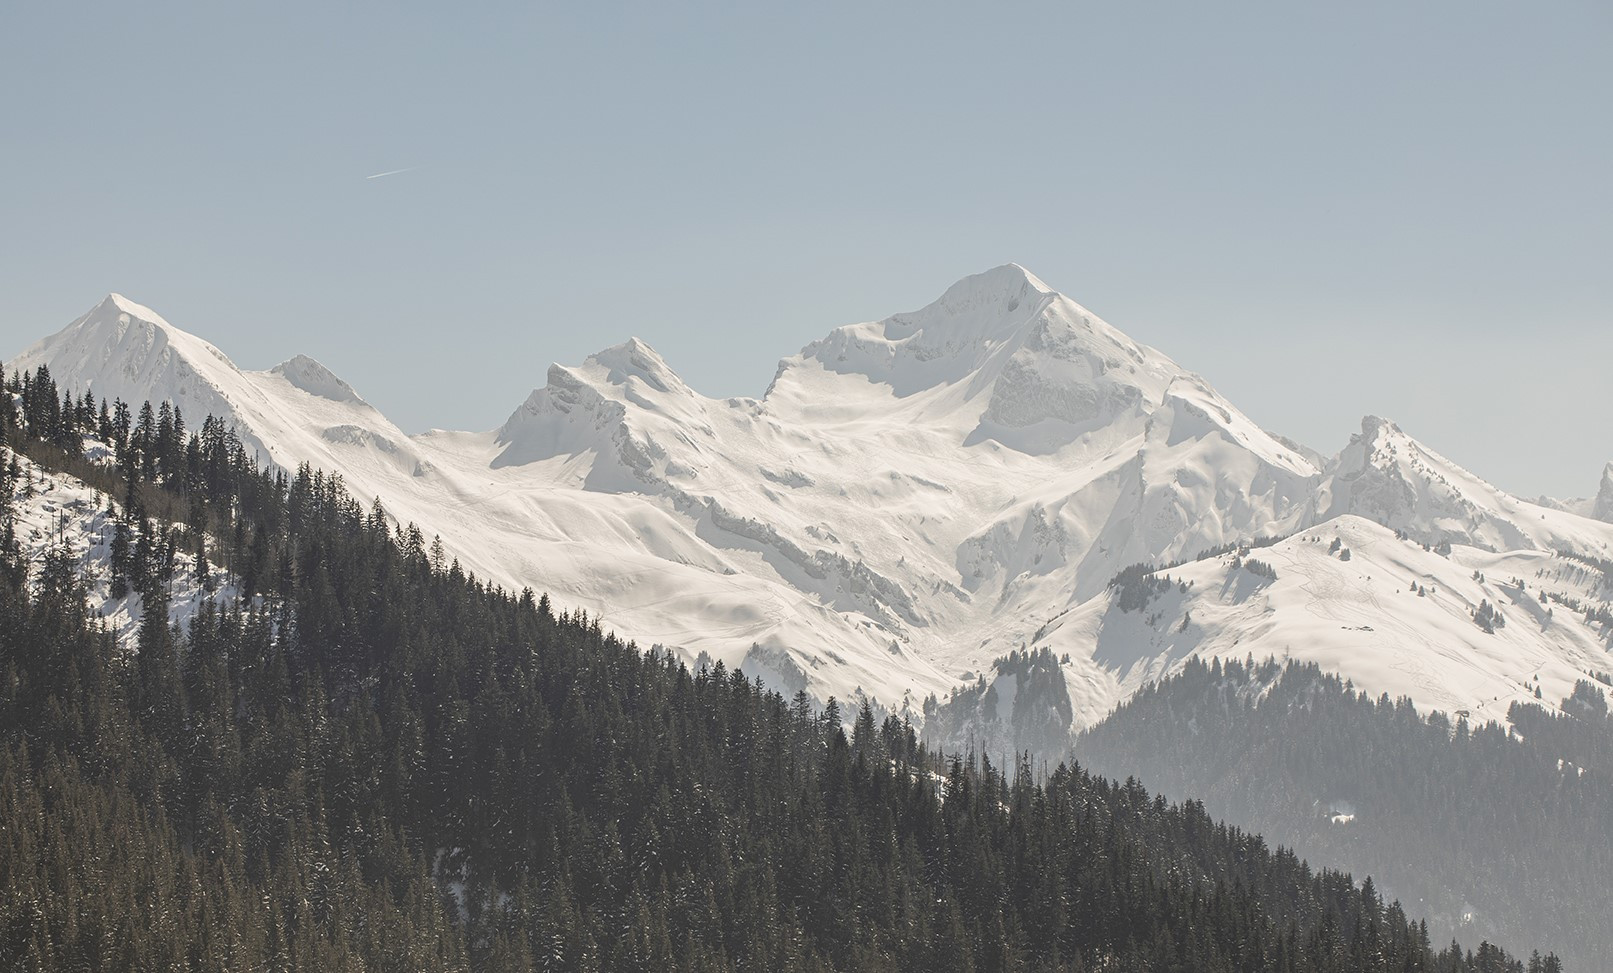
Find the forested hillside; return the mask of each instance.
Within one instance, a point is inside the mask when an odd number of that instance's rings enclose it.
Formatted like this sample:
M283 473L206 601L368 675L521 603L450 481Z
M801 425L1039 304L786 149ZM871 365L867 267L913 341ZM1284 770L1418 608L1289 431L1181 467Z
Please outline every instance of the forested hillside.
M784 698L720 666L698 671L610 636L593 618L553 610L546 598L497 590L438 557L422 534L347 496L340 481L305 467L294 474L258 469L218 421L187 437L177 410L74 400L41 373L13 382L0 400L0 438L39 462L100 478L126 536L114 568L146 605L137 652L125 652L84 606L81 579L59 547L31 564L0 509L0 968L22 970L849 970L1512 971L1526 968L1495 947L1431 949L1426 928L1375 891L1213 821L1196 801L1178 805L1074 768L1009 776L983 758L943 758L920 749L911 726L861 709L847 734L837 707ZM165 555L183 544L235 578L241 599L201 611L183 633L165 625ZM97 469L83 455L90 436L111 456ZM0 500L10 505L24 487L7 473Z
M1588 676L1568 700L1513 705L1511 727L1419 713L1406 699L1369 698L1312 665L1191 661L1182 673L1142 692L1078 741L1076 755L1096 773L1133 774L1160 792L1199 796L1213 814L1250 828L1313 859L1375 877L1382 889L1426 917L1435 936L1479 936L1551 946L1579 969L1607 969L1613 962L1613 938L1607 926L1609 882L1613 880L1613 728L1601 685Z

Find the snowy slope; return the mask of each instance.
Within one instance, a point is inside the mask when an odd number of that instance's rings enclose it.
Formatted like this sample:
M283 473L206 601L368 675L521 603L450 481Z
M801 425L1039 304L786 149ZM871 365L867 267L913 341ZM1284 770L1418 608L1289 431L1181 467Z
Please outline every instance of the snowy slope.
M1362 430L1327 468L1327 477L1318 491L1318 521L1351 512L1434 544L1444 540L1500 551L1520 549L1572 550L1593 554L1604 553L1613 537L1603 525L1576 514L1515 498L1455 464L1404 433L1394 422L1370 415L1363 420Z
M496 430L405 435L345 383L305 356L263 372L241 370L214 347L116 295L7 366L49 365L58 383L130 401L174 399L194 428L208 412L225 416L251 450L288 469L304 462L339 473L359 498L380 497L392 515L437 534L469 570L507 586L548 590L562 606L583 607L626 636L740 664L783 689L849 698L863 692L916 717L923 697L978 682L995 660L1024 645L1054 647L1066 688L998 692L1011 722L1014 700L1058 700L1056 718L1078 726L1101 717L1130 687L1191 651L1312 644L1348 676L1419 670L1414 698L1444 708L1493 686L1469 674L1468 649L1501 653L1485 672L1501 679L1508 653L1555 658L1543 678L1559 679L1597 651L1594 633L1480 640L1442 615L1410 615L1405 632L1369 619L1400 607L1382 598L1357 612L1374 631L1401 631L1398 640L1361 653L1284 600L1203 606L1208 642L1158 642L1132 618L1114 618L1108 581L1129 564L1174 562L1235 541L1311 530L1366 532L1375 521L1431 546L1445 540L1480 556L1546 558L1557 548L1608 558L1613 525L1515 499L1430 451L1385 420L1368 418L1361 434L1333 459L1264 432L1201 378L1129 338L1015 264L961 280L924 309L841 328L783 361L763 398L710 399L691 389L651 347L633 338L571 366L557 365ZM1302 583L1308 571L1347 594L1331 562L1298 555L1273 588ZM1421 567L1460 588L1445 557ZM1019 723L1047 738L1044 716L1020 714ZM1360 568L1377 548L1363 539Z
M1159 677L1191 655L1292 659L1317 663L1326 671L1342 673L1373 695L1408 696L1433 709L1504 721L1510 702L1533 700L1535 686L1551 704L1570 694L1576 681L1608 666L1610 629L1569 606L1606 604L1613 596L1609 579L1580 561L1538 549L1498 553L1455 544L1448 555L1362 517L1344 515L1242 556L1275 569L1274 580L1240 562L1238 551L1162 571L1173 582L1140 610L1124 611L1113 591L1051 621L1033 647L1083 654L1113 678L1116 701ZM1474 616L1485 603L1500 611L1504 623L1488 632Z
M115 523L108 512L114 501L71 476L47 472L26 458L0 446L0 463L16 460L23 474L11 496L14 533L35 577L48 553L64 544L78 577L84 579L89 610L102 619L124 649L134 649L143 612L142 596L134 593L118 598L111 597L111 554ZM169 624L184 627L206 602L227 607L239 597L239 590L220 569L213 569L214 589L205 590L197 573L194 555L184 550L175 552L174 578L169 591Z

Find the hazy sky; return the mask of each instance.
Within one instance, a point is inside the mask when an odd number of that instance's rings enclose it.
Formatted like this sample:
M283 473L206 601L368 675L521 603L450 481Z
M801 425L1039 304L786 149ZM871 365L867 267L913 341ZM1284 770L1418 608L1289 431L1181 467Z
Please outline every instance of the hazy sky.
M707 395L761 394L780 359L836 326L922 306L958 277L1012 260L1208 379L1259 422L1331 454L1374 411L1497 484L1519 493L1590 494L1613 446L1613 6L1601 3L1466 3L743 4L328 4L314 5L6 4L0 14L0 356L62 327L112 289L150 306L256 369L302 352L322 360L405 428L493 428L560 362L638 334Z

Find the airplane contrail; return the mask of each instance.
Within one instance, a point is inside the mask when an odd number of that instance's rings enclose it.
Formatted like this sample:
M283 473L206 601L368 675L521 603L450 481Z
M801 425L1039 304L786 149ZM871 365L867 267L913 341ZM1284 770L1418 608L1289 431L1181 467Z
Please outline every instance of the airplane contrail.
M367 176L365 180L372 180L388 176L414 171L417 167L409 167L405 168L381 172Z

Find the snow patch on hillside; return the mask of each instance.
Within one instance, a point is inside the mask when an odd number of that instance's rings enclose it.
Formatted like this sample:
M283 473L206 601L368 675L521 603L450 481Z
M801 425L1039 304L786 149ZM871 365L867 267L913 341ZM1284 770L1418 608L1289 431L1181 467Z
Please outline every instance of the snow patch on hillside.
M1511 702L1564 698L1587 672L1607 669L1613 628L1587 620L1582 606L1606 606L1613 593L1600 573L1573 559L1539 549L1497 553L1459 544L1443 555L1364 517L1344 515L1264 548L1225 554L1162 571L1172 581L1141 610L1124 611L1114 590L1053 621L1031 647L1073 652L1090 645L1096 662L1119 676L1113 703L1175 670L1189 657L1276 658L1318 663L1324 671L1343 673L1368 693L1410 697L1423 706L1503 722ZM1500 612L1506 624L1487 632L1475 617L1485 603ZM1249 558L1270 565L1278 576L1274 580L1249 569Z
M121 647L132 652L136 647L144 609L142 596L132 593L116 599L111 594L111 553L115 521L109 510L115 508L107 496L70 476L48 472L26 458L0 446L0 462L8 463L15 457L23 474L11 496L14 533L35 578L48 553L65 548L77 575L84 581L90 614L102 619ZM235 580L216 568L211 571L212 591L201 583L193 553L176 550L173 582L169 585L168 623L183 630L203 605L230 606L240 597Z

